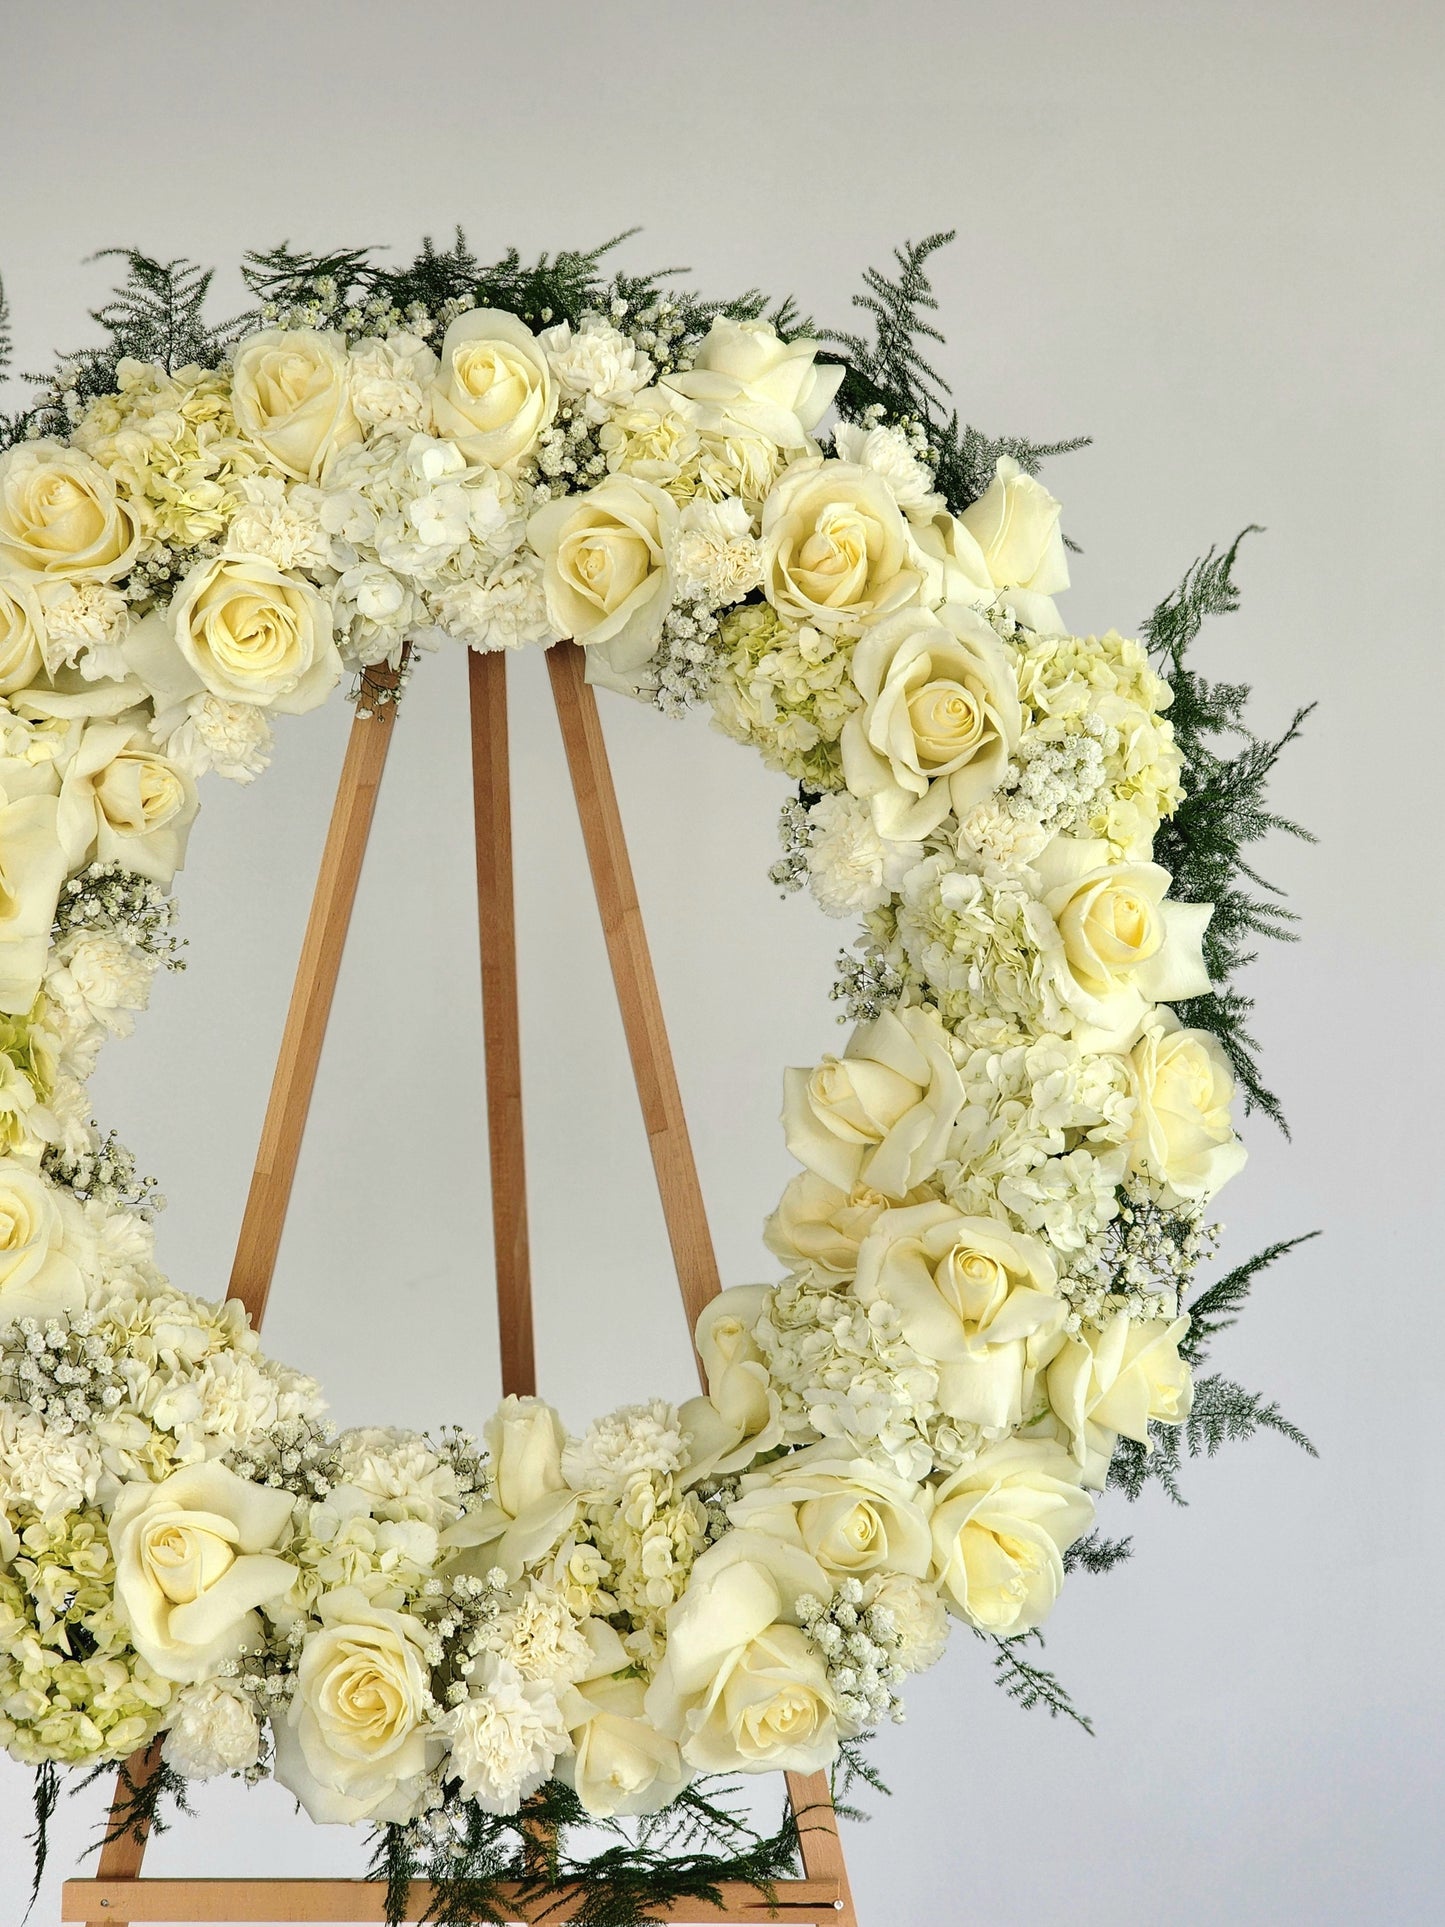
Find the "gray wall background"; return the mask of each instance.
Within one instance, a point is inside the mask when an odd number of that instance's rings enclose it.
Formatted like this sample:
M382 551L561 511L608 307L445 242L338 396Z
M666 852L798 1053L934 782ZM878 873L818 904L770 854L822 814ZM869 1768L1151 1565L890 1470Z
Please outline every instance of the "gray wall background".
M1440 1911L1440 870L1440 15L1426 4L858 4L606 5L1 6L0 250L24 367L81 341L110 274L82 257L117 242L221 264L218 300L240 304L234 264L245 245L416 242L461 220L481 253L588 243L641 220L630 262L687 262L710 290L763 285L844 326L860 271L903 236L958 225L939 270L946 371L968 417L997 430L1096 437L1050 474L1082 554L1065 608L1075 627L1134 626L1202 548L1258 521L1241 568L1246 606L1207 640L1217 673L1253 679L1263 726L1312 696L1322 704L1276 793L1322 840L1267 852L1304 920L1304 945L1263 956L1253 973L1260 1037L1296 1136L1251 1129L1252 1164L1225 1196L1229 1257L1320 1224L1328 1234L1273 1275L1219 1362L1275 1395L1321 1446L1320 1462L1270 1440L1191 1469L1191 1508L1110 1506L1105 1524L1136 1532L1137 1558L1111 1578L1075 1580L1049 1628L1049 1659L1098 1723L1094 1740L1009 1706L963 1635L875 1755L896 1796L848 1844L865 1923L1426 1922ZM422 665L396 740L273 1300L269 1346L325 1377L339 1421L480 1422L496 1395L462 663L458 651ZM659 1218L540 657L515 664L513 699L535 1273L542 1383L571 1419L690 1382ZM790 1169L775 1121L782 1069L838 1042L826 993L839 931L765 882L782 783L696 718L681 727L604 696L606 726L726 1282L768 1276L757 1227ZM192 962L97 1079L98 1103L170 1193L160 1257L188 1289L223 1287L349 714L341 705L283 729L273 770L246 793L212 782L181 889ZM149 1872L329 1872L356 1865L356 1845L292 1817L284 1793L223 1785L149 1855ZM0 1769L0 1919L21 1915L28 1776ZM94 1792L64 1809L37 1922L48 1921L100 1804Z

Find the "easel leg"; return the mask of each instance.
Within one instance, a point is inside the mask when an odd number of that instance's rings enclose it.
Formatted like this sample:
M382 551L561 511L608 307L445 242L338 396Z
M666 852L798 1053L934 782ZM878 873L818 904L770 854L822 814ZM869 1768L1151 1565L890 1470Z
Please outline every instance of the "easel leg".
M690 1332L704 1307L721 1288L700 1185L642 921L594 691L585 681L585 651L573 643L561 643L548 650L547 662L582 829L683 1301ZM789 1799L799 1823L805 1874L839 1879L843 1904L836 1917L847 1927L857 1924L827 1775L787 1774Z

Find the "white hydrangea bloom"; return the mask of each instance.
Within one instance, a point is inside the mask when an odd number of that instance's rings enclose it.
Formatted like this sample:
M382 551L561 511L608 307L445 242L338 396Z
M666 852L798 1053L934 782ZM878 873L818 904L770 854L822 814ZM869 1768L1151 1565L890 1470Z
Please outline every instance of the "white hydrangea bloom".
M824 794L807 811L809 842L806 857L811 892L826 913L836 917L864 914L883 905L922 856L924 847L918 842L895 842L879 836L869 805L845 790Z
M250 1702L223 1681L211 1680L183 1687L172 1702L162 1752L165 1762L184 1778L205 1780L227 1773L244 1772L258 1764L261 1747L261 1725Z
M511 1814L547 1779L557 1758L569 1750L569 1739L552 1686L544 1680L524 1680L514 1665L494 1654L482 1659L474 1683L474 1696L444 1715L438 1724L450 1743L449 1777L459 1780L464 1797L476 1800L486 1812Z
M544 331L538 338L562 391L582 402L589 420L601 424L615 411L626 407L652 380L655 371L651 359L629 338L600 316L586 316L575 332L566 321Z

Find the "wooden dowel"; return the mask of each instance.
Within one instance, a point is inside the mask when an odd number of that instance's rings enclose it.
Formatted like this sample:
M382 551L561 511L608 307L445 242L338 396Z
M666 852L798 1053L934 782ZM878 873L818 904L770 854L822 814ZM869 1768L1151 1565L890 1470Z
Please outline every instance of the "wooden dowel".
M118 1775L107 1824L107 1836L101 1847L97 1864L97 1887L109 1881L137 1880L140 1874L150 1830L149 1822L139 1826L135 1832L118 1833L128 1799L127 1779L132 1787L142 1786L159 1769L161 1742L159 1738L127 1759L122 1773ZM103 1927L103 1921L115 1917L98 1905L86 1917L91 1927Z
M394 726L396 703L375 698L395 687L396 675L383 669L369 672L352 726L307 926L226 1296L244 1304L254 1328L262 1322L279 1250L306 1122L379 787Z
M594 693L585 680L585 651L566 641L547 650L547 662L571 778L689 1332L707 1304L721 1288L699 1180L644 929Z
M72 1880L64 1884L61 1919L73 1923L96 1911L103 1922L200 1923L226 1922L379 1923L385 1921L385 1882L357 1879L285 1878L249 1879ZM794 1923L796 1927L837 1927L837 1882L810 1879L777 1882L777 1908L746 1882L722 1883L723 1907L694 1898L654 1910L658 1918L681 1922ZM515 1886L505 1882L502 1894L516 1903L516 1921L565 1922L566 1890L519 1902ZM404 1919L419 1922L433 1896L429 1883L412 1882Z
M503 1393L536 1394L536 1377L526 1191L512 844L506 671L503 653L468 651L477 888L480 942L489 1166Z

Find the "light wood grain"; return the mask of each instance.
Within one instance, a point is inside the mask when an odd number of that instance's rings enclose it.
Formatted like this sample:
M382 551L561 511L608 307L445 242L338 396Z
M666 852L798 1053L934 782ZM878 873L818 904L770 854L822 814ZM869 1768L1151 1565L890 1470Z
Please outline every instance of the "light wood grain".
M585 682L585 651L566 641L548 650L547 662L572 783L689 1332L721 1286L708 1221L648 947L594 692Z
M468 653L475 836L492 1219L503 1391L532 1396L537 1390L529 1258L511 818L506 658L502 652Z
M207 1923L223 1922L376 1923L385 1921L384 1883L361 1880L280 1878L267 1880L226 1879L74 1880L64 1883L61 1920L72 1923L97 1916L102 1922ZM657 1917L681 1922L792 1923L794 1927L834 1927L844 1916L837 1911L837 1884L830 1880L777 1882L777 1909L746 1883L724 1883L722 1907L693 1899L657 1912ZM565 1890L519 1906L516 1921L565 1923ZM432 1895L429 1885L413 1882L405 1919L419 1922Z
M255 1328L261 1325L279 1251L306 1122L378 792L397 712L395 702L368 702L364 690L351 731L301 953L226 1296L243 1303ZM372 689L394 688L395 676L381 669L370 673Z

